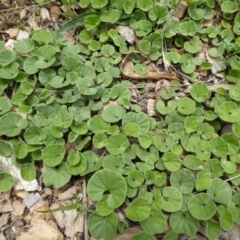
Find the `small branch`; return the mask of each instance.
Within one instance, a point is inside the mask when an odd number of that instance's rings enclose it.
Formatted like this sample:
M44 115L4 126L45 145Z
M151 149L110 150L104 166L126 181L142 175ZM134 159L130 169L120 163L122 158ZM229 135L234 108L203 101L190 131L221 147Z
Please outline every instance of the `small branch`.
M224 180L226 182L236 179L240 177L240 175L236 175L238 176L235 176L231 178Z
M84 240L88 240L89 238L88 232L87 217L87 211L84 211ZM88 206L87 205L86 184L86 179L84 176L83 181L83 200L82 202L84 206L85 207L87 208Z

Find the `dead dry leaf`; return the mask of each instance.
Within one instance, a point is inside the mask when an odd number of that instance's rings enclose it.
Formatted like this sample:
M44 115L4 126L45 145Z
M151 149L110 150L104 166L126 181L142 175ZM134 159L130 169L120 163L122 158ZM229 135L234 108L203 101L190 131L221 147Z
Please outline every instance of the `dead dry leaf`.
M226 66L223 60L219 59L215 59L210 57L207 52L206 55L208 62L209 62L213 65L212 66L211 70L214 75L218 74L217 73L222 71L226 69Z
M74 194L77 194L77 191L76 186L72 186L74 187L69 188L65 191L59 194L58 197L59 200L65 200L72 199Z
M12 196L16 196L22 199L26 198L26 197L28 194L28 192L22 190L18 191L19 190L13 190L11 194Z
M34 17L29 17L28 19L28 23L31 28L35 31L40 29L40 28L36 22Z
M1 228L5 225L7 224L9 217L9 213L3 213L0 217L0 228Z
M58 227L54 221L52 220L48 220L47 222L49 225L50 226L53 228L57 231L59 231Z
M14 212L13 210L12 215L17 216L22 216L23 213L25 209L25 205L21 202L17 200L15 200L14 202L13 200L13 204Z
M116 27L116 29L120 34L121 35L125 37L127 42L130 42L128 43L133 44L135 40L135 35L133 29L127 26L124 26L120 25Z
M5 31L4 32L8 34L10 37L11 38L15 38L19 33L19 29L15 29L11 28Z
M61 211L56 211L52 212L52 214L54 217L57 223L60 228L64 228L65 226L64 213ZM61 207L61 205L57 203L53 203L50 208L51 210L56 209L60 207Z
M23 18L27 17L27 9L25 8L21 10L20 13L20 19L25 19Z
M16 240L51 240L63 240L64 238L60 231L58 230L57 230L51 226L46 221L42 220L36 220L30 229L28 229L28 232L21 232L19 236L16 237Z
M18 166L13 165L11 164L11 160L10 158L0 157L0 160L2 168L4 171L10 174L14 177L15 180L13 188L16 190L20 190L24 189L26 191L33 191L40 190L41 188L38 184L37 180L36 179L30 182L28 182L22 179L20 171L18 167Z
M144 230L139 226L135 226L137 227L132 227L127 229L123 234L118 234L115 238L114 240L128 240L132 238L132 236Z
M12 205L9 201L5 200L6 201L0 202L0 213L2 213L13 212L14 210L13 206Z
M28 194L26 198L25 198L23 202L30 211L32 212L35 208L38 203L42 201L42 199L40 195L38 194L40 193L34 193L36 194L31 193L29 194Z
M197 240L206 240L208 239L199 234L196 234Z
M40 15L42 19L42 21L46 21L51 20L50 15L48 9L44 8L41 8L40 11Z
M0 240L6 240L5 236L4 236L3 232L0 232Z
M14 44L17 42L15 40L11 39L10 39L5 43L5 47L8 51L9 50L13 51L14 47ZM1 158L0 160L1 162Z
M75 44L75 40L73 36L67 32L63 32L62 34L66 39L68 41L72 43L73 44Z
M155 99L151 99L151 98L147 100L147 108L148 116L156 116L157 114L155 106Z
M84 214L80 215L76 223L74 225L73 223L75 218L77 214L77 211L75 210L70 210L68 211L64 211L65 230L64 232L67 237L73 238L75 234L79 232L82 233L84 230Z
M29 32L21 30L20 30L16 39L18 40L27 39L29 36Z
M39 219L46 220L46 221L51 219L51 212L43 213L37 211L41 211L50 210L49 207L49 202L47 201L42 201L44 202L37 203L34 209L34 211L31 221L31 223Z

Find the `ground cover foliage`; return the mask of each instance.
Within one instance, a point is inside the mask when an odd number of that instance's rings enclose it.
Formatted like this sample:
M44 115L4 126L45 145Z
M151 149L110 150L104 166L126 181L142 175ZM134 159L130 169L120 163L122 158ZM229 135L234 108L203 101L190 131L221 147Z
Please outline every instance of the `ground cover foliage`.
M14 51L6 50L4 42L0 42L0 155L12 158L12 164L19 163L23 179L30 181L36 178L36 163L41 162L46 166L43 181L45 185L60 188L70 181L72 176L88 177L87 192L89 198L96 203L95 209L91 211L88 221L89 231L93 237L112 240L118 232L123 232L133 222L141 225L143 231L132 237L133 240L148 239L156 239L154 235L170 229L165 235L164 240L176 240L181 233L190 239L194 239L201 223L205 228L208 239L217 239L222 230L230 230L234 223L240 224L239 162L240 114L239 56L240 45L239 36L240 16L238 12L240 1L201 0L189 2L185 17L179 22L171 17L180 1L126 0L83 0L78 4L86 11L65 25L57 32L42 30L32 33L29 38L16 42ZM156 104L156 108L163 120L154 119L142 111L141 107L131 102L131 81L122 78L119 64L128 53L135 52L132 59L135 73L143 76L149 72L149 66L144 64L143 54L152 62L161 58L164 52L167 60L191 79L195 80L198 70L210 70L213 66L213 62L204 61L196 54L201 51L204 42L209 44L208 55L217 62L224 62L227 68L223 73L230 85L229 90L218 88L212 93L203 82L194 82L188 97L177 99L173 97L182 84L178 81L172 81L170 87L159 92L160 99ZM134 30L140 42L136 45L131 45L114 29L118 25L128 25ZM79 34L79 45L74 45L65 40L60 32L79 25L83 26ZM14 178L9 174L1 171L0 192L12 189ZM212 19L218 13L213 26L205 26L203 21ZM116 212L120 210L125 213L126 219L118 219ZM164 49L164 41L173 43L171 49ZM227 125L230 131L220 131Z

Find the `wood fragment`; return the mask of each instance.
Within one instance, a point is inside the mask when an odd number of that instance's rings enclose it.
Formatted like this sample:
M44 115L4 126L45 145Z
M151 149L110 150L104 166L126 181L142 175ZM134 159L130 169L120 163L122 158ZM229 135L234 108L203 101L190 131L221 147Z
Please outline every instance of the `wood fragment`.
M155 99L150 99L152 98L148 99L147 104L148 117L149 116L156 116L157 114L155 106Z
M40 15L42 19L42 21L46 21L51 20L50 15L48 9L44 8L41 8L40 11Z
M172 17L174 17L180 20L184 15L188 6L189 5L185 2L180 2L175 9L172 15Z
M56 19L54 20L58 20L61 13L61 11L59 7L54 5L55 6L51 6L50 10L50 14L51 18Z
M23 18L27 17L27 9L25 8L21 10L20 13L20 19L25 19Z

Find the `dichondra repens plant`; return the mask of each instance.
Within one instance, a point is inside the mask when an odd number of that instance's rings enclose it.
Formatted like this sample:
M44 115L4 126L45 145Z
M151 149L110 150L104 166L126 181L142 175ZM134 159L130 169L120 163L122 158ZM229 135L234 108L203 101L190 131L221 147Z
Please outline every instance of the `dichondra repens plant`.
M19 164L23 180L31 181L36 178L35 163L41 161L45 170L43 180L45 185L60 188L70 181L72 176L87 177L87 195L95 204L95 209L91 213L88 220L89 233L94 237L112 240L118 232L122 232L135 221L142 227L142 231L133 236L132 240L149 239L156 239L154 234L165 233L164 240L175 240L182 234L194 240L201 224L205 227L208 239L217 239L222 231L231 229L234 223L240 224L239 164L240 160L240 114L239 103L240 99L239 68L239 29L240 19L238 1L216 1L212 0L190 1L184 18L178 21L171 17L180 1L126 0L85 0L79 2L80 8L87 8L85 12L65 25L57 32L41 30L32 33L28 38L16 42L14 51L6 50L4 42L0 42L0 156L11 158L12 164ZM121 77L119 64L126 55L135 52L132 61L134 72L143 76L149 71L148 66L144 65L143 55L153 62L161 58L164 51L166 60L195 81L198 71L213 71L213 63L224 62L226 79L231 85L228 90L219 87L212 93L203 82L192 83L189 95L179 99L175 98L175 93L179 91L180 84L173 80L167 89L159 92L160 99L156 104L156 110L163 117L161 121L147 115L138 105L131 102L131 90L132 82ZM138 44L130 44L114 28L119 25L126 25L132 28L139 40ZM83 25L79 34L79 44L74 45L65 40L60 32L79 25ZM14 178L6 172L0 172L0 191L9 191L13 185ZM206 42L211 46L208 52L211 61L201 59L198 54ZM222 20L211 26L203 23L212 19L216 8ZM117 213L119 209L125 213L126 221L119 219ZM230 131L221 131L228 124ZM167 44L170 48L163 48Z

